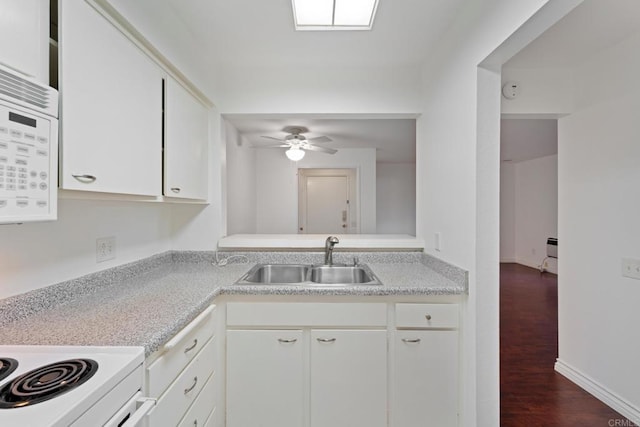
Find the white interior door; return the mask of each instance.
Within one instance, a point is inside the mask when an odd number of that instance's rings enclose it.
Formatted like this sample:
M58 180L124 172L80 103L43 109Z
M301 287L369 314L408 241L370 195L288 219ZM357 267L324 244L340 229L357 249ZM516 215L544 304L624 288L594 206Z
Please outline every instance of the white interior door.
M355 171L347 169L329 170L310 169L304 170L300 169L299 212L299 232L306 234L345 234L351 232L352 227L350 227L352 207L351 194L355 179Z

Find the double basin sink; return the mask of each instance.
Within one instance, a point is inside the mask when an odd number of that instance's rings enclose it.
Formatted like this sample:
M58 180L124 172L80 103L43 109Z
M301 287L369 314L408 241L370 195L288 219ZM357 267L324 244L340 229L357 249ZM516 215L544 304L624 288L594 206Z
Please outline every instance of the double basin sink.
M296 285L319 286L340 286L363 285L383 285L367 265L344 265L340 264L326 265L291 264L258 264L238 280L235 284L244 285Z

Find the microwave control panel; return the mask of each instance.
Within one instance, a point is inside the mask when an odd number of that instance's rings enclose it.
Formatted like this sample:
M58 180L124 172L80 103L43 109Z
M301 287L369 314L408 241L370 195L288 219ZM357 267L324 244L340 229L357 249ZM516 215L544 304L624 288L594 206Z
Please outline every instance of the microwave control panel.
M57 121L27 110L13 108L5 104L0 104L0 223L19 223L32 221L53 220L57 217L57 141Z

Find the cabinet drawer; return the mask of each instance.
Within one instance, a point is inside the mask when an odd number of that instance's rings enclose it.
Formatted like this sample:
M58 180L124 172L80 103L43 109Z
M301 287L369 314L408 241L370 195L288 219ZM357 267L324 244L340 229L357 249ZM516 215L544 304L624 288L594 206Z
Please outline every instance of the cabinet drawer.
M176 426L187 410L196 399L213 371L215 356L215 337L207 342L202 350L171 385L158 401L155 408L149 415L149 426Z
M185 427L204 426L209 417L215 408L215 404L216 400L215 396L216 392L216 373L213 373L210 377L200 393L178 426L179 427Z
M440 329L443 328L450 329L454 329L458 327L458 304L414 304L400 303L396 305L396 328Z
M148 396L156 398L160 397L165 390L178 375L203 347L208 340L213 336L215 327L214 310L208 309L180 332L171 340L166 345L171 347L148 367L146 372L147 380L147 392Z
M387 312L385 303L227 303L227 326L305 326L328 327L379 326L386 327Z

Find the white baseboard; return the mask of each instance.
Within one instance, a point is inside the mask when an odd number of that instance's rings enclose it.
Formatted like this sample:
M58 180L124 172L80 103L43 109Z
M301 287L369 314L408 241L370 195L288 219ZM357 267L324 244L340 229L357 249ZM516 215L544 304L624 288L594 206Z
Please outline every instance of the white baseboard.
M627 418L634 423L640 426L640 408L634 406L593 379L574 368L558 359L557 360L554 367L555 371L561 374L604 403Z
M516 259L514 258L507 258L503 259L500 259L499 263L517 263Z

